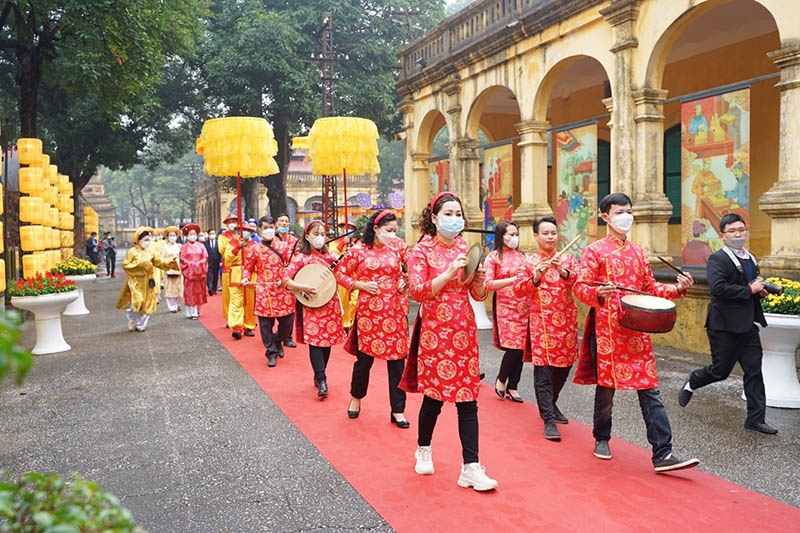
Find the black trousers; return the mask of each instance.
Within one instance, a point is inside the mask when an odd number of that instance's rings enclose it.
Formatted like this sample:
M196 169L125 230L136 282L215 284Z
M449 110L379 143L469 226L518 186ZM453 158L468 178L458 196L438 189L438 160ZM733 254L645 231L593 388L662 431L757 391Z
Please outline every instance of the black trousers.
M108 276L112 276L115 275L116 253L110 251L106 253L106 271Z
M708 329L707 334L710 342L712 361L710 365L693 371L690 376L689 383L692 389L697 389L712 383L726 379L738 361L744 373L744 389L747 400L747 423L756 424L765 422L766 400L762 371L762 360L763 356L758 327L754 324L750 331L740 334Z
M326 379L326 369L328 361L330 357L331 347L320 347L312 345L309 345L309 355L312 368L314 372L314 379L318 382Z
M464 464L479 462L478 455L478 443L479 429L477 412L478 410L477 401L456 402L458 418L459 435L462 447L462 456ZM419 412L418 435L418 446L430 446L435 426L444 402L424 396Z
M219 266L215 267L209 264L207 274L207 284L208 290L210 294L215 294L219 285L219 278L220 272Z
M284 342L294 342L293 337L295 317L296 313L291 313L291 314L287 316L289 317L288 322L289 322L288 329L288 334Z
M406 399L406 392L398 388L403 372L405 364L405 359L397 360L386 360L387 366L390 404L392 413L403 413L405 409ZM362 399L366 396L369 383L370 371L376 358L359 351L354 362L352 375L350 392L351 396L358 399Z
M497 379L505 384L507 390L517 390L523 367L523 350L507 349L502 359Z
M555 420L555 411L558 398L571 370L571 367L537 366L534 366L534 388L540 416L544 421Z
M280 351L279 346L288 336L293 320L291 320L292 314L280 317L268 317L258 316L260 335L266 351L265 356L273 355L277 356ZM277 333L273 331L276 320L278 323Z

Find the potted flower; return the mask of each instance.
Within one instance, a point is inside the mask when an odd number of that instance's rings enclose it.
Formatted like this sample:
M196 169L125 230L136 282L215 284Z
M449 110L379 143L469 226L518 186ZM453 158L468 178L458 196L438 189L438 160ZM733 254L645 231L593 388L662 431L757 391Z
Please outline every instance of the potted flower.
M36 335L36 344L31 352L36 355L61 352L71 349L64 339L61 326L60 316L70 302L75 301L78 297L77 284L73 281L67 280L63 274L54 274L49 272L44 275L39 274L35 278L21 279L7 289L7 293L11 298L11 304L17 308L30 311L35 315Z
M768 407L800 408L800 384L797 377L795 356L797 347L800 342L800 282L782 278L771 277L764 280L774 285L766 296L761 301L768 327L761 330L761 339L764 356L762 366Z
M55 274L62 274L66 276L66 279L74 281L78 287L78 297L75 301L68 305L63 314L68 316L89 314L90 312L85 304L84 293L84 288L87 283L92 282L96 279L97 266L89 261L73 256L66 260L58 263L52 268L51 272Z

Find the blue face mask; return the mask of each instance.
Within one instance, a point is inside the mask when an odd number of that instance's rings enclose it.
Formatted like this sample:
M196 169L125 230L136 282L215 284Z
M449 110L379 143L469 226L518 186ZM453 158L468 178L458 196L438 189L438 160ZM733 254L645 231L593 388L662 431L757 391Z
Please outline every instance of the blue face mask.
M439 221L438 230L445 238L451 239L456 237L463 231L465 223L463 218L454 216L444 216L442 217L438 217Z
M289 227L277 227L278 231L281 233L288 233L289 229Z

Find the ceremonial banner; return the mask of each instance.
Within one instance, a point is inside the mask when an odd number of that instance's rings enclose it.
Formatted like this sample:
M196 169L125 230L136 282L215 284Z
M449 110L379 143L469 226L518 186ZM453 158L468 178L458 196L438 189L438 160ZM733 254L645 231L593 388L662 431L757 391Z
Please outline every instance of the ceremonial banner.
M709 255L723 246L719 232L719 222L725 214L736 213L742 216L748 225L750 201L749 157L750 89L746 88L740 90L681 103L681 143L682 149L681 184L682 264L705 266Z
M578 259L584 247L595 240L597 235L597 124L591 124L561 130L554 133L556 157L555 177L558 188L555 215L559 228L560 246L564 245L578 235L583 237L568 251Z
M511 220L513 209L513 145L509 143L484 149L483 154L482 175L480 191L484 220L484 229L494 232L497 224L503 220ZM489 234L484 234L484 245L489 246L493 244L494 236Z

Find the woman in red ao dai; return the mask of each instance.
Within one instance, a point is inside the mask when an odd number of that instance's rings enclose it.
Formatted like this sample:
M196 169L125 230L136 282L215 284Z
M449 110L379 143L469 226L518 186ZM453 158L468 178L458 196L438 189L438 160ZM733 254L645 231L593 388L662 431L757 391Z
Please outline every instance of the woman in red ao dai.
M559 441L561 437L556 424L568 424L568 419L557 407L556 403L572 367L578 356L577 309L572 293L579 262L570 254L557 254L556 249L559 238L557 223L554 217L547 216L534 221L534 234L539 250L529 258L526 276L518 284L519 288L531 296L529 328L528 333L531 357L534 367L534 387L540 416L545 423L544 436L549 440Z
M523 366L523 352L528 319L529 294L514 285L526 271L526 259L524 254L518 250L519 238L518 228L513 222L505 220L497 224L495 235L495 248L486 258L484 262L487 289L495 292L493 296L493 343L495 347L505 351L495 383L495 392L502 399L506 396L519 404L523 401L517 392Z
M331 353L331 346L342 342L345 337L342 321L341 304L338 296L335 292L332 299L323 306L316 308L302 307L302 330L299 326L296 332L299 342L308 343L311 365L314 372L314 381L320 399L328 396L328 388L325 370ZM287 288L313 295L317 292L316 287L296 282L292 280L302 267L314 263L330 267L336 259L326 246L325 226L322 221L314 220L306 226L299 249L286 269L285 276L285 284ZM343 282L343 277L339 269L334 269L337 282Z
M183 276L183 285L184 303L186 318L198 320L200 306L207 302L206 291L206 283L208 263L208 256L205 246L197 241L197 237L200 230L200 226L192 222L183 227L182 232L188 241L181 246L179 256L180 271Z
M403 371L408 348L408 332L407 317L409 305L404 271L408 255L408 247L396 234L398 226L397 217L390 211L381 211L374 214L367 223L361 239L362 245L351 249L342 262L341 267L349 279L343 285L349 290L359 290L355 314L354 327L350 334L357 339L356 360L354 364L351 382L351 399L348 409L348 417L357 418L360 412L361 401L367 394L371 367L376 358L386 360L388 373L391 414L391 422L404 429L410 426L404 415L406 393L398 387Z
M479 301L486 299L485 272L480 268L468 286L460 281L459 274L466 265L468 244L461 236L465 223L461 202L453 193L445 192L438 194L422 212L419 225L423 235L410 254L408 261L410 294L421 304L403 383L404 390L424 393L419 415L415 471L419 474L434 474L434 467L431 454L431 441L436 422L445 401L456 403L463 462L457 484L462 487L471 487L479 491L493 490L498 483L487 476L478 458L478 432L477 399L479 387L479 353L476 322L469 300L469 294Z

